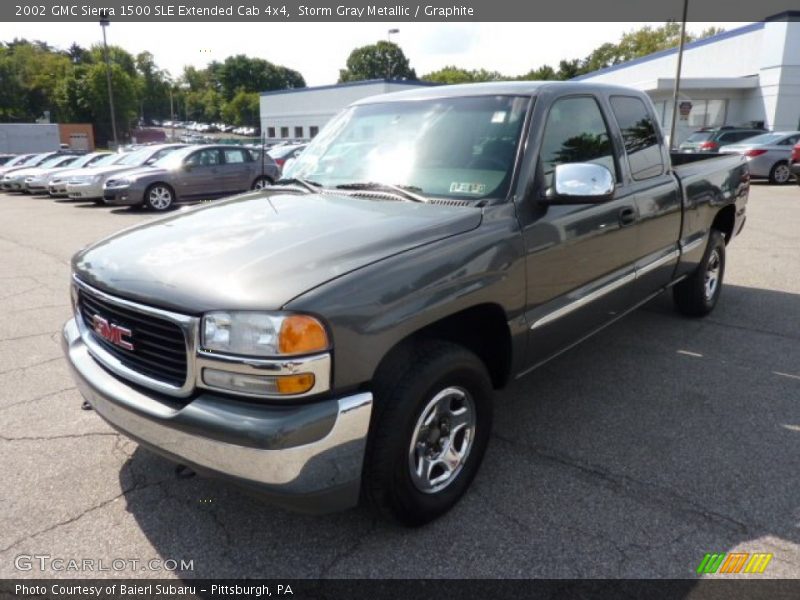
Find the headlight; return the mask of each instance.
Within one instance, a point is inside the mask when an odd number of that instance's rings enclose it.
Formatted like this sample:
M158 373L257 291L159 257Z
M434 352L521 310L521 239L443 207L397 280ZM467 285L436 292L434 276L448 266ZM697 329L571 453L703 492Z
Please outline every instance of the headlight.
M323 351L330 348L329 340L323 324L314 317L303 315L233 311L220 311L206 314L203 319L202 349L228 354L248 356L269 357L299 355Z
M119 179L110 179L105 183L105 187L108 188L126 187L131 186L132 180L125 178L121 178Z

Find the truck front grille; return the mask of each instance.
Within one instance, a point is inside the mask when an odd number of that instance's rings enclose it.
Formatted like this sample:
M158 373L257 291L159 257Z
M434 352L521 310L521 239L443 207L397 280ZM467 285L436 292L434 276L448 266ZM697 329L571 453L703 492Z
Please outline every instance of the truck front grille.
M156 380L175 386L183 386L187 378L187 346L184 334L180 327L174 323L164 319L134 311L107 301L82 289L78 293L78 306L80 310L80 316L93 339L118 360L129 369ZM113 333L118 328L128 329L131 333L115 341ZM97 324L103 321L109 325L105 330L106 335L102 335L103 327Z

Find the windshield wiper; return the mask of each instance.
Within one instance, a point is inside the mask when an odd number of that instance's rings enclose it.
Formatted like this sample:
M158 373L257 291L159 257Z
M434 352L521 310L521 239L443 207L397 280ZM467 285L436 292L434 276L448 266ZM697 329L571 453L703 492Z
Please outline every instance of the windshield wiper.
M375 182L357 182L353 183L336 185L336 189L349 190L377 191L391 193L411 201L423 203L428 203L429 199L421 195L422 189L415 186L403 185L397 185Z
M324 187L319 183L314 181L310 181L303 178L296 177L296 178L279 179L274 185L277 186L300 186L312 193L317 193Z

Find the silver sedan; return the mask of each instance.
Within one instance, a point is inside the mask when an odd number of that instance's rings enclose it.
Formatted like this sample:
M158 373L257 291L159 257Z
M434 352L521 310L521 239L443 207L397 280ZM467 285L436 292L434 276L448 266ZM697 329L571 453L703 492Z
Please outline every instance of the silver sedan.
M791 179L790 160L793 146L800 141L800 131L781 131L761 134L747 139L739 143L722 147L719 153L737 153L742 154L747 158L751 177L769 179L770 183L777 184L785 184Z

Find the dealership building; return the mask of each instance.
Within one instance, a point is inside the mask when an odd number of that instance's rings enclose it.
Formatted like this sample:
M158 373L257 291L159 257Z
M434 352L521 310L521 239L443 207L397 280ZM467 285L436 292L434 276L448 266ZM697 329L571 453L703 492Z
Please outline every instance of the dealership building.
M789 11L752 24L745 25L686 45L683 58L676 139L678 143L698 128L721 126L762 126L772 130L800 130L800 11ZM262 93L260 109L262 130L270 138L311 138L333 116L348 104L364 97L431 84L426 82L373 80L342 84ZM578 77L582 81L625 85L645 92L653 99L663 130L671 130L673 93L678 49L668 49Z
M342 109L353 102L371 96L423 86L433 85L427 82L399 80L387 80L377 79L322 86L263 92L260 99L260 111L261 131L265 134L267 139L305 139L315 137L322 126Z
M699 127L758 125L771 130L800 130L800 11L792 11L771 17L762 22L747 25L686 45L683 58L676 137L678 143ZM669 49L578 77L582 81L626 85L645 92L651 97L664 130L670 132L672 120L672 103L678 49Z

